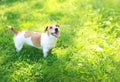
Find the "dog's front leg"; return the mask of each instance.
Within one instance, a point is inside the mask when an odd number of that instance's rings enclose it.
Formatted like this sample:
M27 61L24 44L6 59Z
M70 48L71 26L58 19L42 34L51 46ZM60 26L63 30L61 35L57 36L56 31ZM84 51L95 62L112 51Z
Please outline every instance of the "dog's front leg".
M49 49L43 48L43 52L44 58L46 58L48 54Z

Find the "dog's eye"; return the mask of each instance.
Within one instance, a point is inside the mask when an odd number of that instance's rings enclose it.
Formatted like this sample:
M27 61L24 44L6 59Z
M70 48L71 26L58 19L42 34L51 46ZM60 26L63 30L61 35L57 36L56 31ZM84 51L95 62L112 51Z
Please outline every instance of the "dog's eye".
M52 29L52 26L49 28Z

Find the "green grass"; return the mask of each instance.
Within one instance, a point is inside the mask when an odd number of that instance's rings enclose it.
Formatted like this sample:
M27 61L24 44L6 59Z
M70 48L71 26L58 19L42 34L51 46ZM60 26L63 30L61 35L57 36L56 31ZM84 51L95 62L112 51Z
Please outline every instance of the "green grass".
M0 3L0 82L119 82L120 80L120 4L119 6L120 0L1 0ZM43 58L42 50L39 50L33 47L25 45L20 53L15 52L15 47L13 41L13 33L6 26L11 25L19 31L25 30L36 31L43 32L46 26L54 23L60 25L61 31L61 36L58 40L56 47L50 52L47 58Z

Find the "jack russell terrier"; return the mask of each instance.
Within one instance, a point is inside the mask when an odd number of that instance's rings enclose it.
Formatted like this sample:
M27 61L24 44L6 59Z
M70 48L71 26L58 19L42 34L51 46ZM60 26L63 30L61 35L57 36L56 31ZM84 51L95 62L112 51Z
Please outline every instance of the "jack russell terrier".
M55 47L55 44L58 37L59 39L60 34L59 33L59 25L54 25L56 24L47 26L43 33L40 34L39 32L35 32L25 31L20 32L16 30L11 26L8 27L12 30L12 31L14 34L14 39L13 37L16 49L17 52L21 51L22 48L24 43L25 43L31 46L35 47L39 49L42 49L43 51L43 53L44 57L48 57L47 56L48 51L54 47Z

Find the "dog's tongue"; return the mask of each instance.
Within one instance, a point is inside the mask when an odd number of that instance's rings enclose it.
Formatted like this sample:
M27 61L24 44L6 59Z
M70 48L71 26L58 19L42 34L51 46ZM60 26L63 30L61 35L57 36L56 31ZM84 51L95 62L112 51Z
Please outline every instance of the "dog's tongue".
M60 34L58 33L56 33L54 34L56 38L59 38L60 36Z

